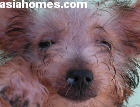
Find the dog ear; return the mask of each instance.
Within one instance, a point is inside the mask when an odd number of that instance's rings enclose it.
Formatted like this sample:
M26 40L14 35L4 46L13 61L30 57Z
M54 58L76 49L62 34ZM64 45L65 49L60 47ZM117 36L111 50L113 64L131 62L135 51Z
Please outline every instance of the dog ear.
M138 2L134 5L128 5L130 6L126 5L120 6L118 10L119 16L119 21L123 34L122 36L124 37L121 37L125 39L123 40L122 40L124 45L127 46L128 46L130 47L126 49L126 52L129 54L136 55L140 54L140 2Z
M26 47L27 49L27 44L29 44L29 39L27 35L26 34L26 33L28 29L27 28L28 23L29 25L28 21L29 11L28 9L24 9L20 8L21 9L13 8L14 9L10 8L3 8L5 9L0 9L0 50L2 50L7 53L14 53L12 52L18 53L22 53L25 49ZM8 0L4 1L6 0L0 0L0 2L5 2Z

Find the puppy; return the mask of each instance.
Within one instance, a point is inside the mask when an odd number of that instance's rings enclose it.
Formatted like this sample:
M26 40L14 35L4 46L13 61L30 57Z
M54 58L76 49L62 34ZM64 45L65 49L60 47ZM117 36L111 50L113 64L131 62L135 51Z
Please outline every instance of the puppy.
M139 62L137 59L140 52L140 8L139 1L135 4L125 1L113 0L108 0L101 2L94 2L86 0L90 8L84 9L60 9L37 9L39 10L31 9L0 9L0 49L4 51L1 55L3 64L0 67L0 101L1 107L68 107L121 107L124 101L127 101L129 96L133 94L133 90L137 87L139 78L137 71L139 67Z

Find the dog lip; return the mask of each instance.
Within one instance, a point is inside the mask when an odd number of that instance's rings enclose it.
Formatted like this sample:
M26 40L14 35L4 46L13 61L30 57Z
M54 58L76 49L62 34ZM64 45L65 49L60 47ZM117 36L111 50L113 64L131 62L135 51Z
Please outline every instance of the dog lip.
M89 97L85 96L87 97L81 95L75 96L68 96L70 95L66 96L68 95L63 95L59 94L60 96L69 100L71 100L76 102L80 102L85 101L91 98Z
M82 102L88 100L92 97L96 97L96 95L90 94L88 91L84 90L77 90L69 89L71 90L68 89L66 90L59 90L57 93L62 97L66 99L71 100L77 102Z

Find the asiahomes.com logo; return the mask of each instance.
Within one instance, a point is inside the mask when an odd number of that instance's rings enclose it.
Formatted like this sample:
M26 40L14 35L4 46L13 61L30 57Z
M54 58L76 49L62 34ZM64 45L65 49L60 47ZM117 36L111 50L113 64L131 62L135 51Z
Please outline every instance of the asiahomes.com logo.
M14 0L11 2L0 2L0 8L87 8L87 2L64 2L62 6L60 2L46 2L48 1L44 2L46 1L38 2L25 2L25 0L18 1Z

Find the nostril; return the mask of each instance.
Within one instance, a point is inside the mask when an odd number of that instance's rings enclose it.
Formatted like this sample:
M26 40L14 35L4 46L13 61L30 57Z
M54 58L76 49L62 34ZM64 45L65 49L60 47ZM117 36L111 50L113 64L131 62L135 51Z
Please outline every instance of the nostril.
M87 79L85 79L87 83L91 83L92 79L88 77L85 78Z
M79 77L77 76L74 77L74 82L77 82L79 79Z

